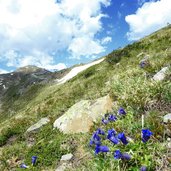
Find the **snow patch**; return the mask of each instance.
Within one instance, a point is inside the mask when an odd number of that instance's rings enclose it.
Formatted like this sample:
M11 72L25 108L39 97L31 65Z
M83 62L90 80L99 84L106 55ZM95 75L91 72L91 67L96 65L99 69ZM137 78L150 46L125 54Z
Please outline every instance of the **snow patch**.
M94 65L98 64L104 60L106 58L102 58L102 59L89 63L82 66L79 66L72 69L67 75L62 78L57 80L58 85L59 84L62 84L76 76L77 74L81 72Z

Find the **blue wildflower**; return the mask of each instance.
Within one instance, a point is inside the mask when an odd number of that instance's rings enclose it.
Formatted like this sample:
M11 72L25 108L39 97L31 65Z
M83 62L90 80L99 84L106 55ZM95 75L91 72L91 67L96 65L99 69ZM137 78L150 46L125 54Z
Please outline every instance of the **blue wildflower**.
M116 121L117 119L117 117L115 115L111 114L110 114L108 118L109 121Z
M120 159L122 156L122 152L121 154L120 150L115 150L114 155L115 160L116 159Z
M110 137L109 139L112 143L117 144L119 143L118 139L114 136Z
M121 107L118 111L119 114L121 115L125 115L126 114L125 110Z
M89 143L90 146L95 145L101 145L101 141L93 140L91 139Z
M123 153L121 159L124 160L130 160L131 158L131 156L127 153Z
M142 166L140 169L140 171L147 171L147 167L146 166Z
M91 138L89 144L91 147L94 143L94 142Z
M98 132L95 132L92 137L93 140L100 141L101 140L100 136L96 133Z
M100 152L109 152L109 148L106 146L101 146L97 145L95 149L95 154L98 154Z
M128 142L124 133L123 132L118 134L118 139L120 139L124 145L128 144Z
M90 140L89 145L91 146L95 144L96 145L101 145L101 141L100 143L101 137L97 134L99 133L97 130L94 134L93 132L92 138ZM103 133L103 132L99 132L101 133Z
M145 143L149 140L151 135L153 135L153 133L148 129L142 129L142 141Z
M102 121L102 123L106 125L106 123L107 125L109 121L103 118Z
M105 135L105 132L101 129L99 129L101 128L97 129L96 133L98 134Z
M37 160L37 156L32 156L32 165L36 165L35 164Z
M20 166L20 168L25 168L26 169L30 167L25 164L23 162Z
M145 61L141 61L139 65L140 65L140 68L144 68L146 66L146 62Z
M116 131L114 129L110 129L109 128L107 137L109 140L110 137L115 136L116 136Z

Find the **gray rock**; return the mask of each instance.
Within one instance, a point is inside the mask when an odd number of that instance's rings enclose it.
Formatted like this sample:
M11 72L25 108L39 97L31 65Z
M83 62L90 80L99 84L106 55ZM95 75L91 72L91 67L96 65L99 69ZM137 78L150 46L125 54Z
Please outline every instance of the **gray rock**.
M167 148L171 149L171 143L170 141L167 145Z
M112 111L113 103L110 97L108 96L104 96L106 97L103 97L93 101L91 100L83 100L79 102L74 105L63 115L56 120L53 125L54 127L59 129L65 133L78 133L82 132L83 133L88 132L90 128L93 124L95 122L100 118L103 117L101 116L107 112L108 112Z
M51 121L47 118L43 118L41 119L35 124L28 128L26 132L29 132L34 131L40 128L44 125L45 125L49 122Z
M64 155L61 157L61 161L68 161L72 159L73 158L73 154L69 153L69 154Z
M157 73L153 76L153 80L157 81L161 81L165 79L166 75L167 72L169 68L167 67L162 68L158 73Z
M171 123L171 113L168 114L163 117L163 121L164 123L168 123L170 121Z

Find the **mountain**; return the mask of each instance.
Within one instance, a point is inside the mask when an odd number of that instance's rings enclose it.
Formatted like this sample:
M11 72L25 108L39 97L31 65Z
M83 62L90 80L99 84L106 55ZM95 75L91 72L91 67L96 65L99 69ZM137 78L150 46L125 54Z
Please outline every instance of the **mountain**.
M4 74L0 75L1 84L0 89L1 102L0 121L0 166L1 170L17 170L22 162L30 166L31 170L54 170L58 167L64 167L70 170L119 170L139 170L141 166L147 166L149 170L169 170L170 164L170 144L171 130L170 123L165 123L171 112L171 71L170 67L171 63L171 27L170 25L138 41L112 52L98 61L100 62L88 67L82 66L76 75L72 75L73 68L54 73L32 66L21 68L12 73ZM99 135L102 143L110 148L110 153L100 154L94 156L94 147L88 145L93 133L99 128L102 128L107 133L108 130L114 128L117 133L124 132L129 143L124 146L120 140L120 144L113 144L104 135ZM115 122L110 122L105 124L101 123L101 118L106 119L109 115L108 110L105 116L100 113L101 107L112 110L111 112L116 115L117 119ZM119 148L122 154L130 155L129 159L120 158L120 160L115 160L113 155ZM148 143L141 142L141 134L142 128L151 130L153 136L147 131L145 142L148 138ZM60 161L61 157L68 153L73 153L73 159L67 162ZM31 157L35 155L38 157L37 162L33 169L31 165ZM68 132L77 131L70 134L62 132L66 127L69 128ZM121 115L117 114L119 108L119 113L124 110L127 114ZM96 147L96 151L104 149ZM60 84L59 80L66 80ZM124 134L119 134L116 139L119 137ZM82 125L83 129L80 128L80 122ZM83 133L82 129L88 131ZM163 119L166 119L164 124ZM53 126L58 128L57 130Z
M7 113L8 110L12 111L11 110L10 106L19 98L29 94L29 91L32 91L33 95L35 95L36 91L40 88L56 79L59 79L67 74L70 70L71 69L65 69L60 71L52 72L49 71L45 69L34 66L29 65L29 66L22 67L13 72L4 74L0 74L0 105L1 103L0 109L1 111L0 116L4 114L2 113ZM2 118L4 117L5 118L3 115Z

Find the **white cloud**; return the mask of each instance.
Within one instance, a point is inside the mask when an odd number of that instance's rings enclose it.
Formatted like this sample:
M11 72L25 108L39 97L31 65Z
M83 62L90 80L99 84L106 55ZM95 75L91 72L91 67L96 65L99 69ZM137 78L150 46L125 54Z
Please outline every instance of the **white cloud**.
M153 2L155 1L144 3L143 6L138 9L135 14L130 15L126 16L125 20L129 25L130 29L128 33L127 34L129 40L136 40L141 38L161 28L162 27L166 26L168 22L171 23L171 1L169 0L161 0L159 1Z
M46 69L51 70L59 70L66 69L68 67L63 63L59 63L55 65L46 65Z
M0 69L0 74L4 74L9 72L3 69Z
M104 51L105 49L101 46L99 42L91 39L92 38L85 36L81 36L83 37L79 37L74 39L73 40L68 49L72 54L73 52L73 56L71 57L79 59L81 55L82 57L83 55L87 57L92 55L93 54L98 54Z
M19 53L18 55L16 51L10 50L5 55L6 58L8 59L7 66L11 67L12 66L16 66L20 67L30 65L35 65L39 67L45 68L49 70L59 70L67 68L67 66L63 63L61 63L55 64L52 56L50 56L47 54L37 51L36 50L32 52L32 55L34 56L29 55L22 57Z
M101 11L102 4L106 7L110 5L110 0L71 0L62 0L56 4L56 0L0 0L0 42L1 40L0 49L0 62L3 61L9 67L13 66L18 67L30 64L39 65L46 67L52 66L50 68L56 67L58 52L64 51L70 53L71 57L79 58L82 56L89 56L98 54L104 51L104 48L95 37L102 29L102 25L101 18L106 16ZM80 42L82 40L81 45L77 50L76 43ZM86 51L88 45L88 52Z
M101 44L106 44L110 42L112 42L112 37L106 36L108 37L103 38Z

